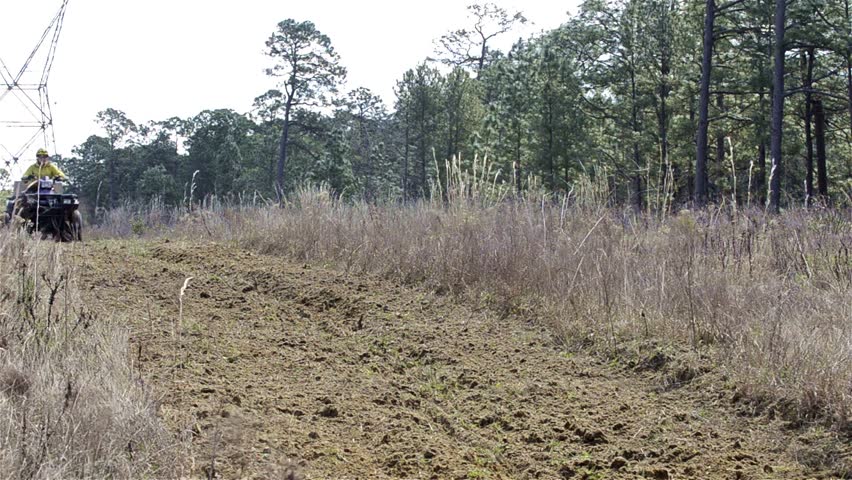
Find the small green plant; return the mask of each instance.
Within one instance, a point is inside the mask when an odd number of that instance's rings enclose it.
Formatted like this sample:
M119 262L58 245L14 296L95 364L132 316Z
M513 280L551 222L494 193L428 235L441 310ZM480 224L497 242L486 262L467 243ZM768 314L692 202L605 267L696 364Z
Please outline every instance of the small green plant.
M581 475L581 478L588 480L603 480L607 478L604 471L599 470L595 469L584 469L580 471Z
M480 479L489 478L490 474L487 470L477 468L470 470L467 474L467 478L472 479Z
M145 223L143 219L138 217L133 219L131 223L131 230L134 235L138 236L142 236L145 232Z

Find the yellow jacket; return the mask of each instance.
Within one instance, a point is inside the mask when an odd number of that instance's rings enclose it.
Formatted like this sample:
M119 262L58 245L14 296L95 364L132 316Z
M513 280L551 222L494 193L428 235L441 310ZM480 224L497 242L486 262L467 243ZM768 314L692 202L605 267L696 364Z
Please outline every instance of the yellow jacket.
M22 179L26 181L26 180L42 178L46 176L52 179L60 178L65 179L64 173L56 166L52 162L48 162L44 165L34 164L27 169L23 175Z

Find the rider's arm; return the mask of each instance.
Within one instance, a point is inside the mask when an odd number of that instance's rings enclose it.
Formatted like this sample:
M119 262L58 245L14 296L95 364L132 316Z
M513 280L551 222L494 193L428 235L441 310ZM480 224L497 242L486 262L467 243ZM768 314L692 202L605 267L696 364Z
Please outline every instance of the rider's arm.
M28 181L37 178L38 172L38 165L32 165L25 171L22 177L23 182L24 181Z
M67 179L65 175L55 164L51 164L50 166L51 170L50 174L52 178L57 179L63 180L63 181Z

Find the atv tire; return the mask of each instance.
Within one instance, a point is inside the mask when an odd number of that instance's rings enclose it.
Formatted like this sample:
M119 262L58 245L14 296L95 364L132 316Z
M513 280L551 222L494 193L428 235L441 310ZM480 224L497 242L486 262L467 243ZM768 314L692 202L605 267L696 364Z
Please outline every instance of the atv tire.
M82 241L82 216L78 211L74 211L70 216L70 219L64 221L55 226L57 240L64 243L78 241Z
M58 235L56 235L58 241L64 243L69 242L73 242L74 239L71 224L69 221L64 221L62 225L60 225L58 231Z
M72 214L70 223L71 241L75 241L82 242L83 222L82 216L79 211L75 210Z

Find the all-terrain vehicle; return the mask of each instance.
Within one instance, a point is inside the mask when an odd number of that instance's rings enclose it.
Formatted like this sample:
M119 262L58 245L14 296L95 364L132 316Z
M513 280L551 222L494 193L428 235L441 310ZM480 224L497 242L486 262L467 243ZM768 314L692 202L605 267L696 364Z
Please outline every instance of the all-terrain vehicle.
M52 237L61 242L82 241L82 216L79 211L79 200L77 195L63 193L63 183L46 177L32 182L22 189L19 183L15 185L14 195L7 200L4 221L7 225L22 221L27 233L41 232L43 238Z

